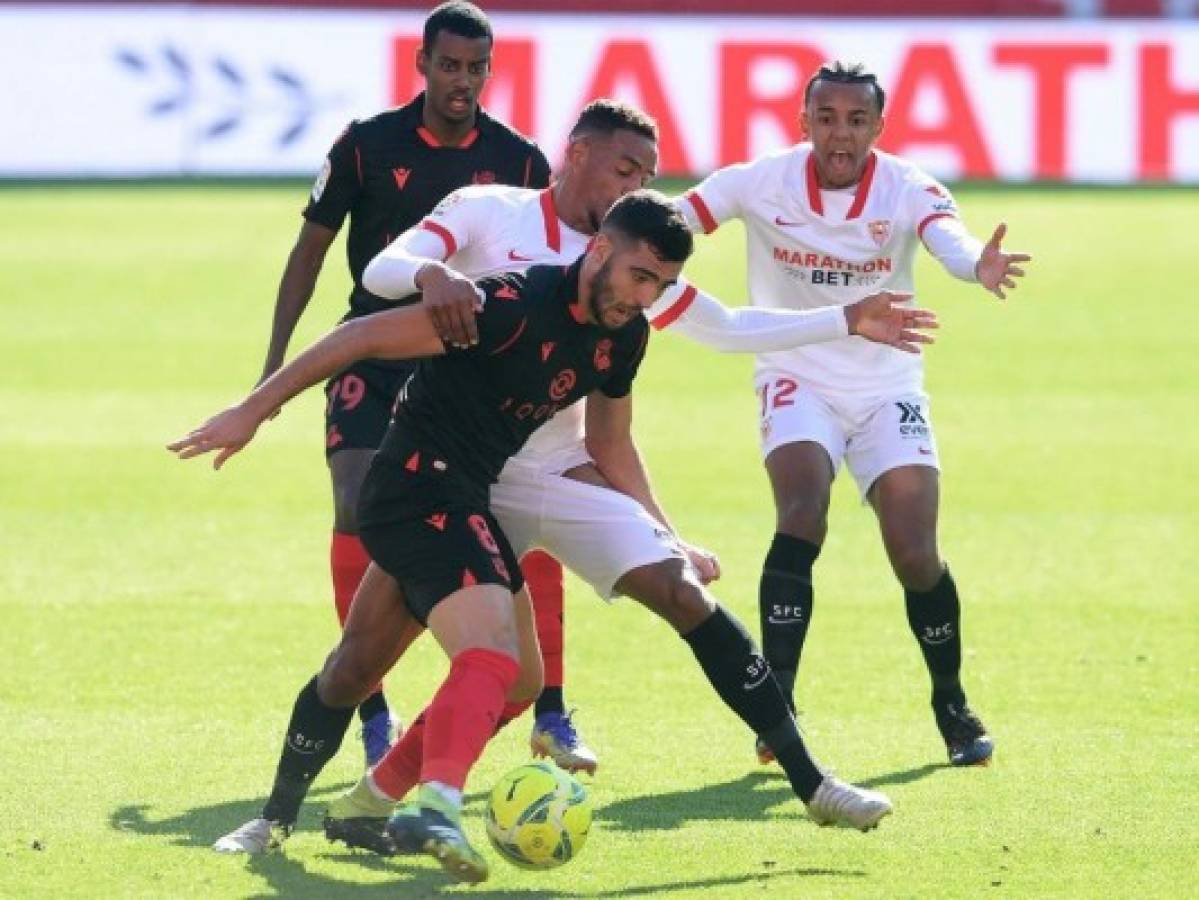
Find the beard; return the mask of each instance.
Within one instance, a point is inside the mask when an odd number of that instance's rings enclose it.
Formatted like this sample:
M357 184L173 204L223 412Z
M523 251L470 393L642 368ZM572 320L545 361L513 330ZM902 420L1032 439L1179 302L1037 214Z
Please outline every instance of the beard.
M606 330L616 330L606 325L602 311L610 305L612 290L610 285L611 265L611 258L609 258L592 277L589 283L589 311L594 322Z

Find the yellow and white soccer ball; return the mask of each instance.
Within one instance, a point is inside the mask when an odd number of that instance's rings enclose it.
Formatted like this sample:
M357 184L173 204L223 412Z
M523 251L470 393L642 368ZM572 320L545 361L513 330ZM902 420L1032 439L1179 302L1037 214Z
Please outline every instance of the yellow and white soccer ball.
M537 762L523 765L507 773L495 786L490 797L487 812L487 834L494 848L506 860L519 867L533 869L546 869L560 866L577 856L586 841L592 823L592 802L584 786L570 774L547 762Z

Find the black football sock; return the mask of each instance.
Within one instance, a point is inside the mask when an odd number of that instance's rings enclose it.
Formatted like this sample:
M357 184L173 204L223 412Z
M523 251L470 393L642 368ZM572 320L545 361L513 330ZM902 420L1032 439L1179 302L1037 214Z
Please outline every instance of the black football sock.
M960 702L964 699L960 682L961 654L960 619L960 604L955 582L947 569L937 583L928 591L905 590L906 611L910 627L918 642L932 680L934 700L938 698Z
M365 723L373 719L376 715L389 713L389 708L385 698L381 690L373 693L358 706L358 714L361 721Z
M713 614L684 637L712 685L726 705L771 747L798 795L805 801L811 798L823 777L806 750L780 687L742 624L718 606Z
M272 790L262 812L262 817L286 825L295 824L300 807L314 779L337 751L353 716L353 708L340 709L327 706L319 699L316 676L298 694L289 723Z
M821 550L820 546L805 540L776 532L766 558L759 585L759 612L764 656L771 667L790 705L794 709L793 692L799 661L813 611L812 567Z
M535 702L534 715L539 716L548 712L554 712L565 713L563 687L545 687Z

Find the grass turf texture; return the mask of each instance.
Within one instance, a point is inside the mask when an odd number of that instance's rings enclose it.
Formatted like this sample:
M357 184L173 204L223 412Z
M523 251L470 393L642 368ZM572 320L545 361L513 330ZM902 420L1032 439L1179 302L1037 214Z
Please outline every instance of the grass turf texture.
M575 581L568 595L568 694L586 738L601 752L596 829L580 859L555 873L522 873L491 855L493 875L475 896L781 896L786 897L1175 896L1193 889L1199 759L1195 549L1199 544L1195 409L1199 315L1189 290L1199 198L1192 192L1004 191L963 189L959 199L978 233L1008 219L1012 246L1036 252L1032 276L1005 307L921 261L920 299L942 314L940 342L929 354L929 381L945 471L941 542L964 594L967 689L997 738L996 765L984 770L949 770L928 709L926 678L868 510L859 507L846 477L836 486L827 545L817 570L817 607L799 690L811 748L844 777L888 791L897 813L870 836L812 826L777 771L756 766L749 734L717 703L681 641L652 616L627 603L608 609ZM444 889L441 870L424 858L383 861L327 845L317 831L322 803L360 772L361 746L352 738L323 778L285 855L246 861L212 855L207 845L258 810L293 696L335 638L326 563L330 504L322 457L319 391L292 405L223 473L173 460L161 446L249 387L259 374L275 283L299 219L302 187L29 188L1 192L0 295L3 299L0 459L4 561L0 573L4 792L0 793L0 896L427 896ZM756 578L773 525L769 493L757 457L750 359L720 356L659 334L637 391L637 431L665 505L684 535L722 554L720 596L756 631ZM501 734L472 776L466 824L483 848L482 797L502 772L526 759L527 719ZM732 301L744 294L739 230L702 241L691 275ZM407 717L428 699L446 664L427 639L387 682L392 700ZM294 347L300 347L341 314L347 280L339 242Z

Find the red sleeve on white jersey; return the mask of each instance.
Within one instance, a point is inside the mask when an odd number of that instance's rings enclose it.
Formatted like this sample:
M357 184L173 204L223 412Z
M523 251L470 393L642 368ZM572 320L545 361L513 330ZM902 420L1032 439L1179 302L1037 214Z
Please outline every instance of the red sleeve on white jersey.
M420 223L419 227L438 236L446 246L442 260L452 256L477 239L482 233L481 229L493 218L495 198L485 188L478 186L470 186L454 191L441 200L437 205Z
M678 202L679 209L693 231L701 231L706 234L712 233L724 222L734 218L741 218L748 199L747 194L751 177L749 164L739 164L716 171L693 189L682 196Z
M697 295L697 288L681 280L666 291L662 295L648 311L647 318L654 329L659 330L668 327L684 314L694 301Z
M950 192L940 183L928 176L921 175L912 180L908 187L907 213L918 238L923 240L926 227L932 222L944 218L959 218L958 208Z

